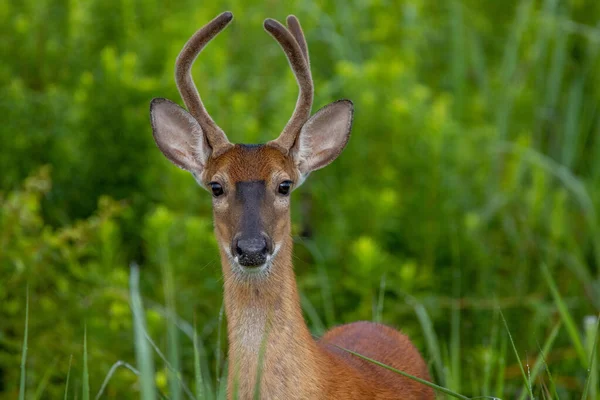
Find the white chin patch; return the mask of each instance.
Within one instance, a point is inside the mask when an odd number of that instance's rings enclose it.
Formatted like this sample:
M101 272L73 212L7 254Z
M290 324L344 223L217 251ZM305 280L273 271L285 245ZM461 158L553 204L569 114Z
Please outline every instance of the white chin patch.
M259 266L249 266L251 267L241 265L238 261L238 257L234 257L234 263L236 264L236 268L237 268L243 273L249 275L256 275L264 273L270 266L270 260L271 256L267 257L267 261L263 264Z

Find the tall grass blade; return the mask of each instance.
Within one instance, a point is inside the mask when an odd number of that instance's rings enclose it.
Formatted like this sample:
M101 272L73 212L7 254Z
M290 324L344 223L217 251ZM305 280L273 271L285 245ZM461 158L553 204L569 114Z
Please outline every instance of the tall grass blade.
M438 391L453 397L465 400L469 400L470 398L443 387L430 382L394 368L368 357L362 355L351 350L335 345L336 347L340 349L356 356L364 360L380 366L393 372L406 377L413 380L430 387L437 391ZM488 398L486 397L476 397L479 398Z
M319 285L321 292L325 314L325 321L328 326L331 326L335 324L335 309L331 287L325 266L325 258L314 241L308 240L302 240L302 243L311 254L316 261Z
M530 372L529 377L530 387L536 379L539 373L545 365L545 359L544 355L549 353L560 330L561 326L561 321L559 321L554 327L545 342L543 347L540 351L540 356L539 356ZM518 400L523 400L526 398L527 392L523 391Z
M540 356L542 359L544 367L548 376L548 377L550 384L550 388L548 389L548 393L551 393L554 397L554 399L559 399L559 396L557 392L555 383L544 356L544 353L540 347Z
M69 365L67 373L65 387L64 396L64 400L67 400L68 398L68 393L69 385L70 375L72 364L72 354L69 359Z
M505 375L506 360L507 344L507 340L505 335L502 335L500 338L499 358L497 362L498 366L498 373L496 379L496 387L495 392L498 396L502 398L504 393Z
M178 384L183 390L189 398L189 399L193 400L194 396L191 390L187 386L180 376L178 372L170 363L168 359L162 352L160 349L152 339L147 332L144 332L144 336L147 341L151 346L159 357L164 363L168 371L172 373Z
M227 361L223 367L222 375L218 377L218 382L220 382L218 386L217 397L218 400L225 400L227 397L227 382L228 368L228 364Z
M56 368L57 362L56 358L52 363L46 370L36 389L33 399L36 400L41 399L44 392L52 375Z
M23 337L22 353L20 371L19 399L20 400L25 400L26 382L26 367L28 344L28 331L29 309L29 286L27 286L26 293L26 301L25 320L24 339Z
M384 273L381 278L379 292L374 314L374 322L381 323L383 320L383 315L382 317L383 311L385 294L386 286L386 274Z
M300 299L302 307L308 318L312 333L320 337L325 331L325 326L316 309L308 297L306 297L301 291L300 295Z
M567 58L568 35L555 28L554 32L555 34L556 43L550 66L550 70L547 79L546 108L553 109L556 107L561 91L562 82L564 74L564 69L566 64Z
M446 383L454 390L461 391L461 358L460 323L461 311L459 306L460 288L460 274L456 261L453 267L453 297L454 301L451 310L451 319L450 356L452 384Z
M516 70L517 70L519 50L526 28L530 20L529 17L532 9L533 1L527 0L519 3L516 13L514 24L510 31L512 33L505 47L501 70L501 82L505 83L505 91L502 96L502 98L497 107L496 120L497 133L500 140L506 140L507 136L511 114L514 103L514 96L510 90L515 85L509 85L513 80Z
M597 348L600 334L600 313L597 317L591 316L586 317L584 324L585 325L586 343L590 356L588 371L588 375L586 379L582 400L596 400L598 397L598 388L600 381L598 362ZM589 392L589 398L588 395L588 390Z
M88 363L87 339L87 325L84 328L84 342L83 357L83 361L82 394L82 400L89 400L90 394L89 378Z
M145 322L144 310L139 290L139 266L135 263L130 264L130 297L132 312L134 320L134 340L137 366L140 373L140 380L141 398L144 400L152 400L156 399L156 393L154 381L154 367L152 353L145 338L146 325Z
M193 339L194 361L194 374L195 378L196 400L203 400L207 397L205 391L200 360L200 352L201 350L198 342L198 338L196 329L194 329ZM195 319L194 317L194 328L195 326Z
M536 101L539 104L544 104L546 100L546 95L545 90L541 90L545 87L545 81L547 73L547 63L545 62L548 54L548 44L550 36L555 28L550 22L554 19L557 6L558 0L544 0L541 12L541 17L538 26L535 43L533 45L532 57L531 59L534 66L535 85L541 89L536 91L537 96ZM544 122L547 118L546 113L541 111L537 112L533 135L533 147L537 148L541 148L542 138L542 133L545 126Z
M596 140L595 145L593 151L591 174L593 181L597 186L600 180L600 140ZM596 137L600 137L600 116L598 116L596 123L597 128L594 133ZM598 269L598 277L600 280L600 269Z
M110 380L116 371L119 367L123 367L131 371L137 376L139 376L140 372L128 363L121 360L119 360L112 365L103 382L100 389L95 397L95 400L99 400L107 387Z
M564 133L562 145L562 152L561 156L562 164L568 168L572 170L578 148L579 138L581 131L579 124L581 119L580 115L582 107L584 84L585 82L583 77L577 77L571 85L569 90L568 103L566 110Z
M437 338L430 318L424 306L411 297L407 295L407 301L414 309L422 329L424 333L429 353L433 360L433 363L437 373L438 380L444 385L446 380L445 371Z
M484 394L490 393L491 379L494 365L496 360L493 358L494 352L496 348L498 339L498 314L494 312L494 316L491 328L490 339L490 345L489 345L491 357L484 360L483 373L483 377L482 390Z
M318 263L317 268L319 281L322 295L326 321L329 326L335 325L335 308L333 300L333 296L326 268L325 269L324 263Z
M452 80L454 88L455 108L455 114L457 119L461 121L463 114L466 83L466 73L464 29L462 2L457 0L453 0L449 3L450 11L451 35L452 56L451 58Z
M550 289L552 295L564 324L573 344L582 366L587 368L588 362L582 342L576 326L567 306L561 296L554 280L552 277L546 264L542 264L541 269L544 277Z
M501 310L499 308L500 315L508 335L508 337L515 355L517 359L518 364L522 374L523 379L525 383L527 391L529 394L531 399L533 400L534 396L532 390L531 385L524 370L523 365L520 358L513 339L509 329L508 324Z
M169 390L172 400L181 400L180 374L180 361L178 337L179 332L177 328L176 321L175 291L171 265L168 253L168 243L164 243L164 249L160 252L162 256L161 259L164 295L167 308L167 357L172 368L169 368L168 373Z

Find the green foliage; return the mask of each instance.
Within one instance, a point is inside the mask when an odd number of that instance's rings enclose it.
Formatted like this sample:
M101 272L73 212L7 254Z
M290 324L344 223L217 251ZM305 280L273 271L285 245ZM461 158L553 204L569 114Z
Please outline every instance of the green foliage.
M169 164L152 143L147 106L154 96L179 101L172 70L179 49L196 28L228 8L237 19L204 51L193 72L211 115L235 142L263 142L276 136L290 116L298 90L280 49L261 28L262 19L297 14L307 34L316 89L315 109L341 97L353 99L357 112L351 141L338 161L314 175L294 195L295 266L308 322L317 334L330 325L371 318L403 329L426 355L436 382L465 395L521 396L530 382L534 397L580 398L583 391L598 397L597 325L582 322L600 311L600 66L600 3L582 0L463 1L429 2L425 0L261 3L257 1L211 2L136 0L25 0L0 2L0 115L0 396L0 400L18 397L28 286L29 302L26 397L72 398L86 392L85 353L90 394L94 397L114 365L128 367L112 371L103 398L130 398L140 392L155 393L151 382L140 382L132 363L151 358L152 346L143 346L142 326L164 354L149 370L159 393L182 399L188 386L210 398L224 394L216 380L226 369L221 311L222 285L217 245L212 232L210 197L184 172ZM133 261L140 263L140 291L146 311L132 318L127 266ZM517 358L536 369L524 382ZM501 307L514 342L510 343L496 308ZM81 351L86 326L86 352Z

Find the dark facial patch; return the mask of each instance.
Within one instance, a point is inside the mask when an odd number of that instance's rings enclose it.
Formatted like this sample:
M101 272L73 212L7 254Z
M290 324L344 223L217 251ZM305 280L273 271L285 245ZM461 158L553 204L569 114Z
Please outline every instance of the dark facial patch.
M265 197L266 186L265 181L259 180L257 181L242 181L236 183L236 201L241 209L241 213L238 233L234 238L232 246L240 264L249 267L263 265L266 261L267 255L270 251L270 240L264 233L263 222L261 216L261 210Z
M259 180L261 181L242 181L236 183L236 200L242 204L242 212L239 230L242 236L253 236L260 233L262 230L262 224L260 216L261 206L264 200L266 188L265 181Z

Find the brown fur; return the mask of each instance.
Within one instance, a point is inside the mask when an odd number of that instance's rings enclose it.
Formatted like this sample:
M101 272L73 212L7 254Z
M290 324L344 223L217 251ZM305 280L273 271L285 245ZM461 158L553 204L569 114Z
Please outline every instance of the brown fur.
M336 347L344 347L424 379L430 379L424 361L406 336L387 326L366 322L358 322L334 328L319 341L313 339L303 319L292 263L292 244L289 208L276 211L274 206L265 210L265 218L269 223L266 228L274 239L282 245L267 275L259 280L245 279L234 270L224 247L228 246L234 232L235 223L231 218L229 206L224 213L215 208L215 230L221 249L225 304L228 323L229 351L229 397L248 399L253 398L259 368L262 372L260 387L261 399L434 399L433 391L426 386L363 360ZM292 161L278 150L267 146L249 147L237 146L209 163L203 176L206 183L218 177L227 180L227 190L231 190L236 181L261 180L269 182L268 187L273 186L273 176L284 173L292 179L297 179ZM259 351L265 345L263 364L259 365Z
M426 364L407 336L387 326L370 322L361 321L337 327L327 332L319 342L319 346L335 360L336 367L333 371L344 371L338 378L331 381L344 382L344 378L355 372L358 376L357 380L365 384L354 387L345 384L332 387L329 392L331 398L420 399L434 399L433 390L411 379L407 378L362 359L338 348L337 346L350 350L417 377L430 380ZM356 393L365 393L360 395Z

